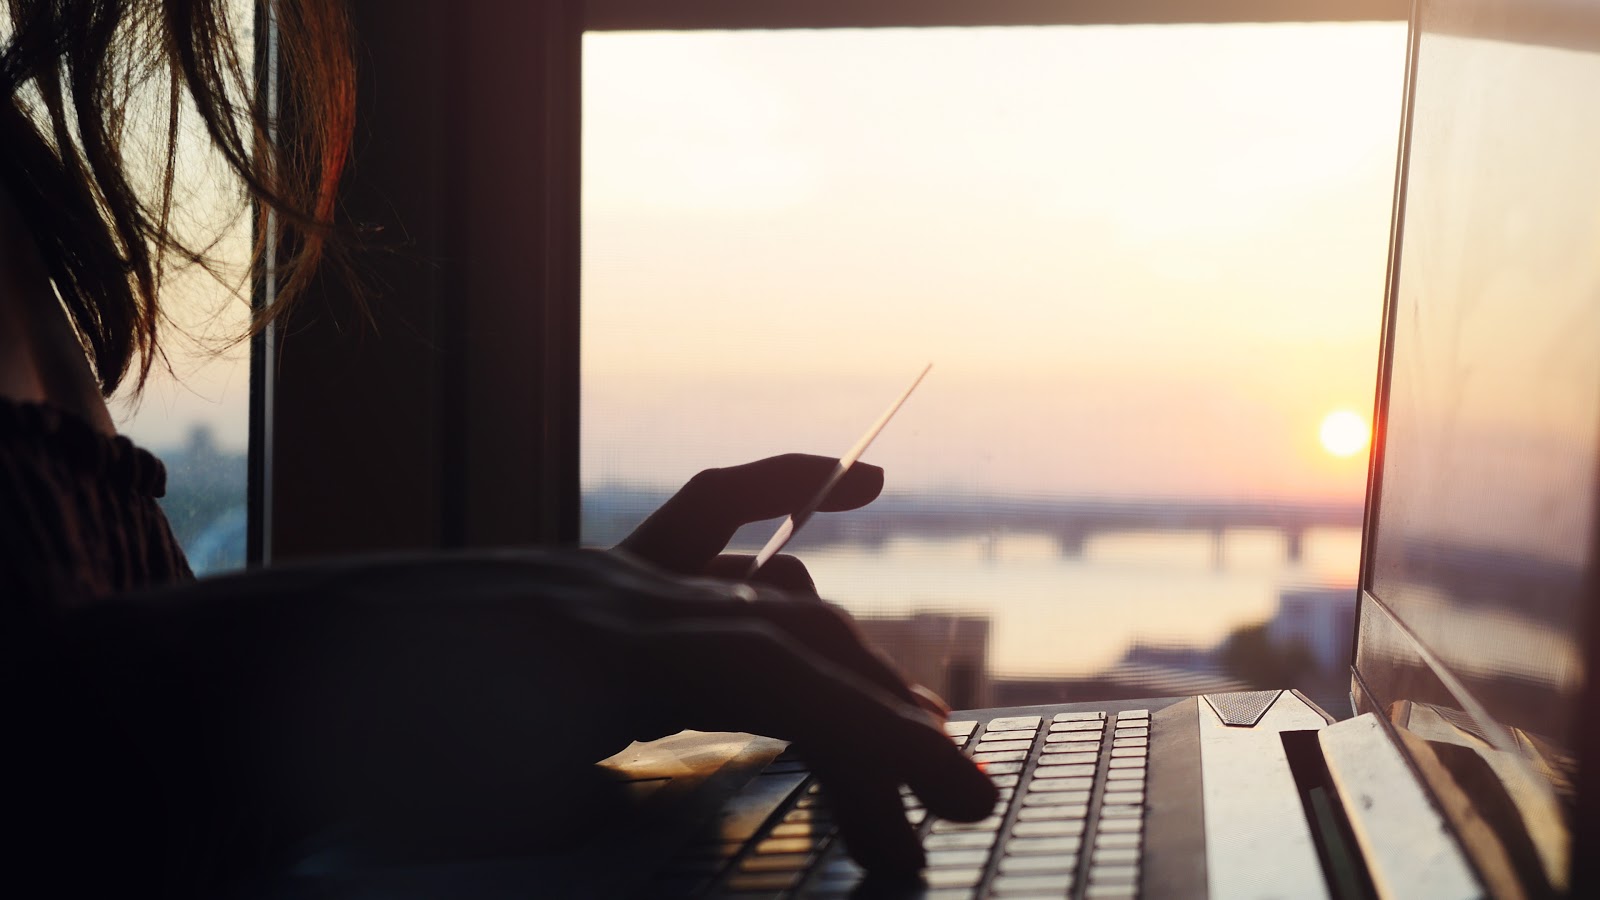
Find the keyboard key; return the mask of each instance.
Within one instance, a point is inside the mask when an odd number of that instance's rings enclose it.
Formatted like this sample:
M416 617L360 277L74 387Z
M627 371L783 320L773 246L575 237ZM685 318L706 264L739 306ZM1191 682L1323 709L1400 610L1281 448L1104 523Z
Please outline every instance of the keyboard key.
M1097 845L1092 858L1094 866L1111 865L1137 865L1141 856L1139 848L1102 848Z
M1115 747L1111 752L1112 758L1145 758L1148 754L1148 749L1145 747Z
M1027 757L1027 750L1010 750L1012 751L989 752L978 752L973 754L972 759L978 762L1017 762L1024 761Z
M740 863L739 870L748 872L769 871L784 871L797 872L804 868L812 858L811 854L801 853L792 854L776 854L761 856L750 856Z
M1125 727L1119 723L1114 733L1114 737L1149 737L1149 729L1146 727L1129 726Z
M989 721L988 729L992 731L1017 730L1035 730L1041 725L1041 718L1037 716L1018 716L997 718Z
M1096 733L1087 733L1075 732L1063 734L1046 736L1046 745L1043 749L1044 753L1086 752L1097 750L1100 743L1100 736Z
M984 771L992 777L997 776L1020 773L1024 765L1022 762L997 762L995 763L987 763L984 767Z
M967 832L929 835L924 841L923 845L926 850L971 849L986 849L992 846L996 839L996 832Z
M1105 831L1102 824L1102 829L1096 838L1095 847L1105 849L1120 849L1139 848L1142 843L1141 835L1137 832L1129 833L1114 833Z
M815 823L819 825L831 825L832 821L831 811L824 808L797 808L786 813L782 820L787 823Z
M932 868L963 867L963 868L982 867L987 863L990 854L987 849L937 850L927 852L927 867Z
M766 872L742 873L731 875L725 882L725 889L730 892L747 891L782 891L793 887L799 880L800 872Z
M755 854L771 854L808 853L815 849L819 841L819 838L770 838L756 843L754 850Z
M1048 779L1086 777L1093 777L1095 770L1095 765L1078 765L1065 765L1036 768L1033 777L1037 779Z
M1106 717L1106 713L1101 711L1089 711L1085 712L1065 712L1056 714L1053 718L1053 722L1082 721L1094 720L1097 721L1103 721Z
M1049 855L1039 855L1007 856L1000 861L999 872L1006 874L1025 874L1063 872L1070 873L1075 870L1078 856L1071 854L1053 856Z
M918 808L916 809L909 809L905 811L905 816L909 824L914 826L920 824L926 816L926 810Z
M1004 740L989 742L980 742L977 747L978 755L1002 751L1027 751L1032 745L1031 739L1029 740Z
M991 777L991 781L998 787L1016 787L1020 776L1015 774L1009 775L996 775Z
M1069 721L1055 723L1049 728L1050 733L1083 732L1083 731L1098 732L1103 730L1103 723L1099 721Z
M998 829L1002 821L1000 817L992 816L976 822L967 823L944 820L935 820L930 831L934 834L957 833L979 831L994 831Z
M1102 819L1117 818L1138 818L1142 816L1143 806L1102 806L1100 814Z
M1135 866L1119 865L1109 866L1091 866L1089 877L1091 883L1107 883L1130 884L1137 882L1138 870Z
M1054 754L1043 756L1039 761L1039 766L1078 765L1088 764L1092 765L1098 761L1098 753L1081 752L1083 753L1070 753Z
M1149 740L1147 737L1122 737L1118 736L1113 739L1112 745L1114 748L1127 747L1147 747Z
M952 736L967 736L973 733L978 724L976 721L947 721L944 725L946 734Z
M1086 804L1091 794L1086 789L1077 791L1070 791L1026 794L1023 799L1023 806L1028 807L1059 805L1075 805Z
M924 882L931 888L948 888L975 887L983 874L982 866L971 868L947 868L926 870L923 874Z
M1137 758L1114 758L1110 761L1109 765L1111 769L1143 769L1146 765L1146 760L1142 757Z
M769 836L775 838L809 838L826 833L813 823L807 822L785 822L774 826L770 831Z
M1142 819L1138 818L1119 819L1114 818L1110 819L1102 819L1099 824L1098 831L1102 836L1114 833L1130 833L1136 835L1142 830Z
M1024 822L1016 822L1011 829L1011 834L1017 837L1054 837L1082 835L1086 823L1080 820L1068 820Z
M1036 778L1028 783L1028 792L1086 791L1092 789L1094 779L1085 777L1071 777L1055 779L1042 779Z
M1034 731L1028 730L1006 731L991 731L983 733L979 740L980 744L997 741L1021 740L1031 742L1035 735Z
M1121 712L1117 714L1119 721L1130 719L1143 719L1148 720L1150 716L1149 710L1144 709Z
M1073 886L1072 872L1043 875L1002 875L995 878L991 885L991 893L995 896L1009 896L1046 893L1064 894Z
M1065 836L1061 837L1016 837L1006 841L1005 850L1007 855L1060 854L1078 852L1081 844L1081 838L1077 836Z
M1044 806L1031 806L1025 807L1018 813L1018 821L1038 821L1064 819L1082 819L1087 815L1088 807L1082 803L1072 805Z
M1135 885L1109 884L1092 884L1086 889L1085 897L1091 900L1137 900L1138 894Z
M1145 777L1145 770L1142 766L1138 768L1114 768L1108 771L1106 778L1113 782L1130 782L1126 789L1141 788Z
M1104 796L1104 802L1108 805L1140 805L1144 803L1145 796L1143 790L1129 790L1117 791L1113 790L1114 783L1108 785L1107 792Z

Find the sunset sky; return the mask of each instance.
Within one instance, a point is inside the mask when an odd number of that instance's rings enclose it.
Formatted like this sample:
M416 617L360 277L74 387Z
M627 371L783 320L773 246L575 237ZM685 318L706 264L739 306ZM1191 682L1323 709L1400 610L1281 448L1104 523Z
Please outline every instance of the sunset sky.
M676 482L699 468L789 450L841 453L929 360L935 369L866 458L890 468L893 487L1039 493L1361 498L1366 454L1335 457L1318 440L1322 419L1335 409L1371 414L1406 34L1402 24L948 29L589 35L585 42L584 479Z

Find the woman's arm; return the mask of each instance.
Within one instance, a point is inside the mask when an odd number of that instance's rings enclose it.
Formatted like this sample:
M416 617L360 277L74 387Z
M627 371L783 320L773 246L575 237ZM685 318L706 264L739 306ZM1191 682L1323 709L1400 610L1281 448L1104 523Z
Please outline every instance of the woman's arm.
M921 852L901 812L897 787L909 783L937 816L978 819L991 810L995 789L950 743L915 691L861 640L846 616L825 604L724 582L685 580L623 554L596 551L517 551L407 558L377 558L276 568L203 581L184 589L146 594L63 616L38 654L62 669L73 701L138 778L162 785L150 824L176 832L177 844L218 839L218 832L269 826L293 835L337 818L391 821L532 801L564 772L580 774L630 741L685 729L751 731L796 741L831 785L849 848L871 867L905 869L920 866ZM665 560L682 573L709 566L744 512L707 500L704 484L739 487L737 469L704 477L640 529L697 549ZM698 520L724 536L712 541L678 538ZM280 865L282 860L225 859L224 868ZM736 490L769 515L770 498ZM661 556L649 540L631 540L632 549Z

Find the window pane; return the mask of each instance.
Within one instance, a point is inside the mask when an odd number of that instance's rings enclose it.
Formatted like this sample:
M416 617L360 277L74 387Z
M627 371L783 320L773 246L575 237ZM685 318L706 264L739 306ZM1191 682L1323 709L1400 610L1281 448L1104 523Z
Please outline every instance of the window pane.
M160 502L195 572L200 575L241 567L245 564L249 398L249 343L238 340L249 326L249 272L251 221L242 186L213 151L192 109L184 107L175 180L175 223L190 245L209 248L210 271L195 265L170 273L161 294L163 312L172 320L161 335L171 372L158 362L141 397L135 399L125 388L111 406L119 431L163 460L167 470L167 494ZM151 117L151 129L130 129L131 134L156 141L164 130L163 96L150 95L133 112ZM229 13L241 26L244 59L253 54L253 2L230 0ZM156 147L135 146L142 159L160 160ZM159 167L135 175L158 177Z
M1405 44L1403 24L1343 24L589 34L585 44L583 467L586 542L612 542L693 471L783 452L842 453L929 360L935 369L864 459L887 468L886 496L865 510L817 518L791 547L807 561L824 596L848 608L902 665L960 706L1171 693L1243 683L1303 687L1330 705L1344 696L1366 465L1364 425L1373 398ZM746 550L765 541L770 525L744 533Z

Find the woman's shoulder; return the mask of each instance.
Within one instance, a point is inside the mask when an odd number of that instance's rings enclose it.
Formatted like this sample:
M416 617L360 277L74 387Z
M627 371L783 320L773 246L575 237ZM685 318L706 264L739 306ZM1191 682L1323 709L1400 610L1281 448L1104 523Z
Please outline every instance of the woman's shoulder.
M166 470L157 458L122 435L108 435L77 415L51 404L12 400L0 395L0 457L13 465L27 465L56 475L83 479L98 490L108 489L134 497L159 498L165 494Z
M18 401L0 397L0 595L53 605L68 605L119 592L188 580L191 572L156 500L165 493L166 470L154 456L122 436L106 434L80 418L49 404Z

